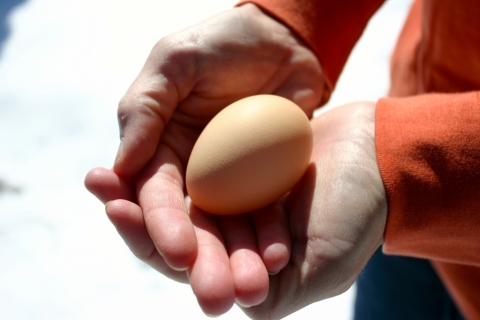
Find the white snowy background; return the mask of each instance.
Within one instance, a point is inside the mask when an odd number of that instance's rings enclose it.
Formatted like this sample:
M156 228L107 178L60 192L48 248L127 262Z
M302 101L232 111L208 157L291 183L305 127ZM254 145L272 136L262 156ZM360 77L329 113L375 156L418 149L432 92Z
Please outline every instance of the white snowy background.
M104 213L103 205L84 189L83 180L88 170L96 166L111 167L119 143L116 116L117 103L141 68L152 46L158 39L233 6L236 0L119 1L105 0L0 0L0 319L24 320L123 319L206 319L188 286L172 282L135 259L123 243ZM368 99L375 100L384 95L388 87L388 63L391 52L411 0L389 0L372 20L350 59L327 108L351 101ZM312 305L292 315L287 319L351 319L354 287L344 294ZM240 309L235 307L220 319L246 319Z

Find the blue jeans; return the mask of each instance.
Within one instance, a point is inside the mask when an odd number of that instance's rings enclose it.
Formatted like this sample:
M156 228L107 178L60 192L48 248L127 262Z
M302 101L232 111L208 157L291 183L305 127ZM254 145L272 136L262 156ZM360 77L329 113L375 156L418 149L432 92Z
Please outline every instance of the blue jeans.
M419 259L384 255L379 248L372 257L357 280L357 293L355 303L355 320L417 320L460 320L464 319L429 262L425 260Z

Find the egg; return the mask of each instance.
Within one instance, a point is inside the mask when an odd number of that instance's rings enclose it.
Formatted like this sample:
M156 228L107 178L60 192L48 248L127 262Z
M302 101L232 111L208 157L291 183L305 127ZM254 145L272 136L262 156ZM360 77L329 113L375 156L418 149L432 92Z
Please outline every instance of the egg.
M186 170L186 186L188 194L195 205L206 212L221 215L230 215L250 212L268 205L286 194L301 178L309 165L313 141L312 132L308 118L299 106L287 99L272 95L256 95L236 101L219 112L206 126L193 147Z

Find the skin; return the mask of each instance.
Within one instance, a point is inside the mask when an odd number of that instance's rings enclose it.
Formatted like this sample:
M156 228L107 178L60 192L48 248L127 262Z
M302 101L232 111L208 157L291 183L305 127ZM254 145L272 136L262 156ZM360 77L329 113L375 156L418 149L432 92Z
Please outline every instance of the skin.
M387 212L387 201L375 154L374 132L375 104L371 102L359 102L335 108L313 120L311 124L314 132L314 147L311 166L301 181L288 197L286 207L289 217L289 229L292 240L291 258L289 263L279 274L270 277L270 289L268 298L260 305L244 310L251 318L268 319L277 319L288 315L312 303L343 293L352 285L375 250L382 244Z
M118 115L122 141L113 169L96 168L87 173L85 186L105 204L107 215L133 253L158 271L175 280L190 283L200 305L207 315L225 314L236 301L251 318L277 318L285 316L315 301L341 293L351 285L375 249L382 243L386 212L385 194L375 158L374 141L374 103L359 103L339 108L324 114L311 122L315 137L312 164L302 180L288 196L257 212L234 216L214 216L200 210L191 203L184 187L185 169L193 144L208 121L225 106L243 97L264 93L280 95L296 102L310 118L322 98L325 83L321 67L313 53L287 28L252 5L247 4L214 17L196 26L160 40L153 49L142 71L119 104Z

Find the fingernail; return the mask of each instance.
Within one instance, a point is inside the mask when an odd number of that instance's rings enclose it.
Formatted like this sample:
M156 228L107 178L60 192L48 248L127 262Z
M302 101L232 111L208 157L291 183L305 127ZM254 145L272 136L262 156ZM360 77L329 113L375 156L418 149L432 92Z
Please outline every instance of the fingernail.
M122 139L119 146L115 160L115 163L117 163L121 157L123 152L124 147L124 143L123 139Z
M218 315L213 315L207 312L202 308L202 310L206 316L210 317L211 318L216 318L220 316Z
M165 263L172 269L176 271L181 272L185 271L189 268L188 267L182 268L175 267L170 264L165 260Z
M107 201L109 202L106 202L105 207L105 211L107 211L107 208L111 201Z
M235 299L236 304L243 308L248 308L252 306L250 305L245 305L239 302L238 299Z

